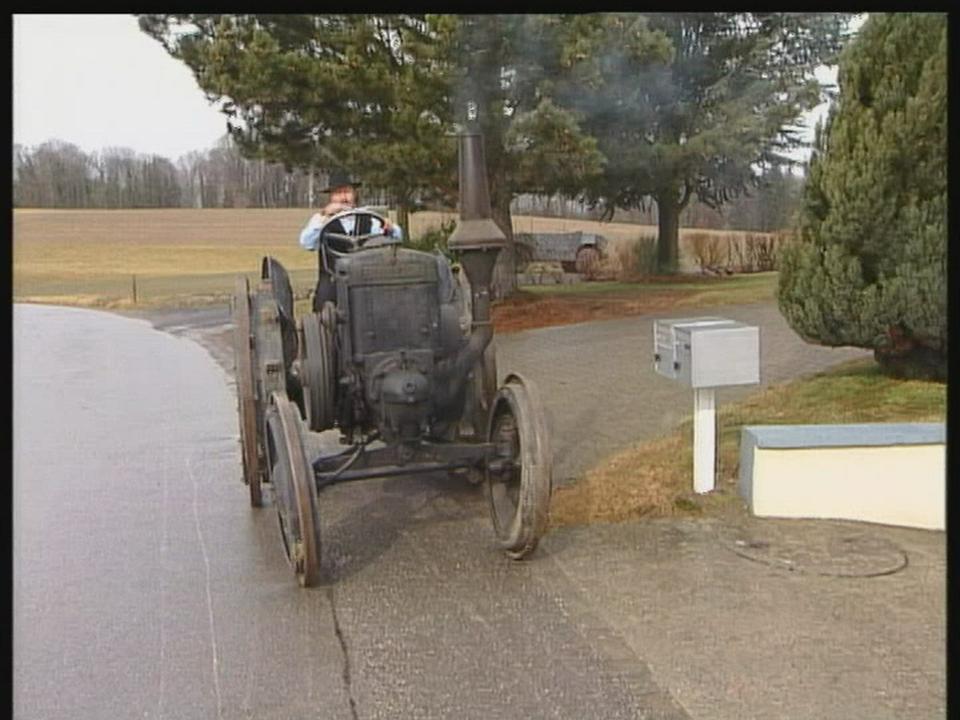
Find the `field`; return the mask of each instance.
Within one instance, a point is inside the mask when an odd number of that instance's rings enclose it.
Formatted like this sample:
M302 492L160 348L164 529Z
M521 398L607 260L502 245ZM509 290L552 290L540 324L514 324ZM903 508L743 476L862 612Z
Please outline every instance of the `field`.
M309 287L316 272L316 255L300 250L296 238L309 213L302 210L166 210L18 210L14 212L14 300L112 307L132 306L132 289L135 275L139 303L149 305L202 303L229 297L236 273L256 275L262 255L274 255L292 271L297 289Z
M317 256L299 248L297 238L311 211L304 209L268 209L59 210L21 209L14 210L13 259L14 300L114 308L137 306L182 306L226 301L232 291L235 274L243 273L255 279L262 256L273 255L290 270L295 292L303 298L315 283ZM581 230L603 234L616 246L655 232L653 227L615 223L520 216L513 219L516 232ZM411 216L412 235L416 237L429 228L456 217L454 213L424 212ZM617 298L617 290L593 283L583 289L607 294L607 301ZM557 288L536 288L540 296L568 292ZM737 237L737 233L721 231L702 231L720 238ZM635 296L640 287L634 284L619 290ZM687 247L681 233L681 253Z

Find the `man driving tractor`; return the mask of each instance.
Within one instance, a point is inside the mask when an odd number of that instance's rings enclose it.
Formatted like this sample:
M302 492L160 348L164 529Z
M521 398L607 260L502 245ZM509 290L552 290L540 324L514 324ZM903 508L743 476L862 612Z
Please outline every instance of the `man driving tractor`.
M335 215L357 209L357 189L362 183L352 181L349 175L343 170L333 170L330 175L328 186L322 191L330 194L329 202L320 212L313 215L300 233L299 243L304 249L312 251L317 250L322 232L350 236L382 235L402 240L402 229L386 219L382 224L378 218L369 214L347 214L332 220ZM326 272L321 272L313 302L314 310L318 311L325 301L336 302L336 295L334 286Z

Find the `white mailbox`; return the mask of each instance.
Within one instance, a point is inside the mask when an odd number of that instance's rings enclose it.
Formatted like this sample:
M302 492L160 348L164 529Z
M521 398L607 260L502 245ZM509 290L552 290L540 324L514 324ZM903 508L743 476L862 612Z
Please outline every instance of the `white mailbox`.
M759 383L759 328L725 318L715 317L654 320L654 369L660 374L694 388L694 490L700 494L714 489L716 448L715 387Z
M716 316L678 319L654 320L654 364L656 372L695 388L705 388L759 383L759 328Z

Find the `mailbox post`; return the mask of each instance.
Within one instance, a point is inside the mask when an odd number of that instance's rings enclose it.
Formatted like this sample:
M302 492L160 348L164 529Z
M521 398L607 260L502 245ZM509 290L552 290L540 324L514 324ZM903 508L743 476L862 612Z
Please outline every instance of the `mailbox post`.
M759 383L759 328L728 319L717 317L698 317L694 318L654 320L654 370L660 374L694 388L694 489L698 494L714 490L716 454L716 412L715 391L717 387Z

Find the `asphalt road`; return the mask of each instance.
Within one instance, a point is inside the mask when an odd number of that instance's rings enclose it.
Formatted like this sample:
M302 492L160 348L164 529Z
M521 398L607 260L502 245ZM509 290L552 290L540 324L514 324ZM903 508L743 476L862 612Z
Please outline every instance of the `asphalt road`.
M222 309L154 315L151 321L83 310L17 305L14 311L14 713L16 718L713 718L867 719L944 717L944 534L850 523L688 519L569 529L549 534L530 562L512 563L498 553L480 490L435 476L369 481L327 489L321 496L326 584L301 591L283 557L274 508L250 509L242 481L226 316ZM632 318L500 337L500 372L518 368L536 376L548 401L560 465L568 477L612 448L663 432L690 409L690 392L652 374L649 364L650 318ZM772 307L744 306L712 311L760 324L763 384L829 365L862 352L809 347L790 335ZM742 558L732 549L741 536L760 540L768 546L847 567L909 558L895 574L840 579L815 571L790 573ZM722 401L748 389L721 392Z
M512 563L497 552L479 490L434 477L379 481L335 488L322 495L328 585L301 591L283 557L273 507L251 510L241 481L234 399L226 373L193 341L156 330L143 321L87 310L17 305L14 312L15 367L14 498L14 711L16 718L368 718L687 717L632 655L628 671L596 649L597 625L569 609L576 596L547 554L537 562Z
M538 383L554 441L554 485L573 482L598 462L630 444L668 434L693 411L693 390L653 372L653 316L639 316L537 329L496 337L499 381L510 372L519 372ZM722 316L760 327L760 388L818 371L847 360L871 357L871 352L857 348L829 348L804 342L788 325L773 302L744 305L732 305L668 313L658 317ZM223 307L142 313L158 329L195 340L204 346L230 376L233 372L232 334L228 310ZM717 389L718 408L758 390L757 385Z

